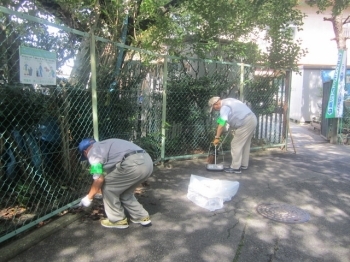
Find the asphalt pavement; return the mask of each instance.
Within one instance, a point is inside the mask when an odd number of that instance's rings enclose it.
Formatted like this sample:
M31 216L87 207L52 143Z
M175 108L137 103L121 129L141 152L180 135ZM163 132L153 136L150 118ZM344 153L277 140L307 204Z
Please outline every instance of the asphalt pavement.
M139 197L140 201L150 213L153 225L147 228L133 223L126 229L109 229L101 226L99 220L90 219L78 214L69 213L59 219L0 249L0 261L22 262L55 261L73 261L82 262L105 261L146 262L187 261L224 262L240 261L244 262L309 261L350 262L350 145L330 145L310 126L291 123L292 143L290 139L286 150L274 149L261 152L252 152L249 168L240 174L228 174L224 172L214 172L206 170L206 159L199 159L171 162L164 166L157 166L154 173L148 181L149 185ZM209 211L191 202L186 196L191 174L216 179L238 181L240 185L237 193L230 201L224 202L224 207L215 211ZM226 155L223 164L228 165L231 159Z

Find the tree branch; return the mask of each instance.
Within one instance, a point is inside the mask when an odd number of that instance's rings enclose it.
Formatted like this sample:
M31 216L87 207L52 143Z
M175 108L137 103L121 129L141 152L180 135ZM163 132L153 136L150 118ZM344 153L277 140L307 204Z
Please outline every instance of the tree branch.
M172 0L163 6L158 9L161 10L161 11L163 15L169 12L172 6L173 7L178 7L181 3L187 1L185 0Z
M79 30L84 31L86 30L86 26L81 24L79 21L72 16L72 12L70 10L66 10L59 4L55 1L45 0L37 0L46 11L54 16L63 22L66 26Z
M333 22L334 21L334 17L329 18L325 17L322 19L325 21L329 21Z
M346 23L350 23L350 16L346 16L348 17L344 20L343 25L348 24Z

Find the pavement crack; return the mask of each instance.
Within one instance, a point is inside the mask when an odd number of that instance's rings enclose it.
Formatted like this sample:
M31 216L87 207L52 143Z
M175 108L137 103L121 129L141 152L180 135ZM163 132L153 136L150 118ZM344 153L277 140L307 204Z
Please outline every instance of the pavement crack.
M279 239L278 237L275 241L275 242L273 250L273 254L270 255L270 260L269 258L268 262L273 262L279 249Z
M240 240L238 245L237 250L233 259L233 262L238 262L239 260L240 255L243 247L244 246L245 234L247 223L246 223L243 229Z
M231 234L231 230L235 228L239 223L239 221L232 226L233 227L228 228L227 233L228 233L227 238L230 238Z

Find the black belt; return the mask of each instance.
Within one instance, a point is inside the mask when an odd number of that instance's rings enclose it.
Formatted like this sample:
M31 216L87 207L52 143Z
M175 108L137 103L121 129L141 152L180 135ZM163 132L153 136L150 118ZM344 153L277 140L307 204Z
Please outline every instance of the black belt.
M144 150L135 150L137 151L133 151L128 153L124 155L123 159L125 159L130 156L138 153L146 153L146 151Z

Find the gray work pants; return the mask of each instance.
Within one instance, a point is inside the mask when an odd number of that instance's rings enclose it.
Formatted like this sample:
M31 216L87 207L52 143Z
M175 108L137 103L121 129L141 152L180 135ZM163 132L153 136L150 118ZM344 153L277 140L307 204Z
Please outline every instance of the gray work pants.
M255 128L256 130L257 120L256 115L252 113L245 117L243 121L243 125L235 130L233 138L231 142L231 153L232 159L231 168L238 169L242 166L249 166L249 156L250 152L251 140L254 134Z
M146 153L136 153L138 154L131 155L116 165L116 168L105 176L105 181L102 189L104 206L107 217L111 222L115 222L125 218L124 207L133 219L139 219L150 215L137 200L134 194L134 190L152 174L153 170L153 162L150 156Z

